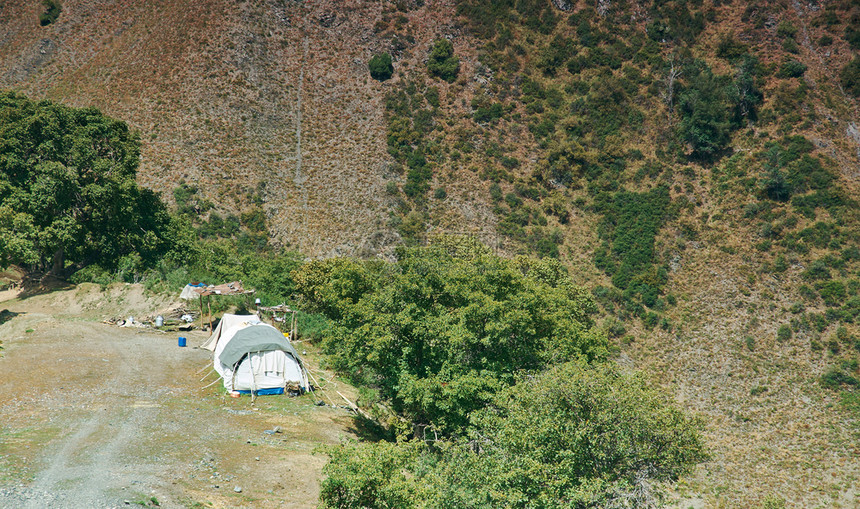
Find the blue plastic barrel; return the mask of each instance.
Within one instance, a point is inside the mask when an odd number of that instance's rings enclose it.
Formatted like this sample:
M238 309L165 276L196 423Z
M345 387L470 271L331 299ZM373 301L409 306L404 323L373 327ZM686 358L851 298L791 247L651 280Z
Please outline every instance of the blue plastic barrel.
M178 346L181 347L186 347L186 338L180 336L178 339Z

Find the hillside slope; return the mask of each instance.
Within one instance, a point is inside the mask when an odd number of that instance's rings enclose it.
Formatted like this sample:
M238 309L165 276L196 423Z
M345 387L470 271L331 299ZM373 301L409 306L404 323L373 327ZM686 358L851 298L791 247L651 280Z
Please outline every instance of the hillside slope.
M367 77L366 60L383 42L373 35L373 25L380 14L380 4L349 2L161 2L69 1L62 3L62 13L55 23L39 26L40 3L13 3L2 8L0 56L0 86L17 89L35 98L54 99L73 106L95 106L113 116L124 119L141 132L143 146L140 180L169 199L181 178L195 186L223 212L241 211L251 195L260 193L265 202L273 237L312 255L354 254L376 233L386 239L384 188L386 161L380 101L383 86Z

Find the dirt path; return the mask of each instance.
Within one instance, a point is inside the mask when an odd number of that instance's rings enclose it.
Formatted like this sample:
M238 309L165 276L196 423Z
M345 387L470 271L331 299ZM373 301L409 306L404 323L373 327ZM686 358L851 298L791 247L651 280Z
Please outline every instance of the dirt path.
M210 356L208 351L176 346L177 335L102 324L100 319L143 311L159 303L147 301L139 289L116 289L106 293L86 287L9 301L10 294L0 294L0 308L17 314L0 327L0 369L4 374L0 389L0 507L42 508L46 507L81 508L124 507L136 504L169 507L315 507L324 456L312 453L318 445L339 442L352 421L342 408L316 407L312 396L259 398L254 406L248 398L225 398L219 384L205 388L214 378L201 379ZM205 338L205 333L188 334L189 346L199 345ZM278 425L283 432L266 434Z

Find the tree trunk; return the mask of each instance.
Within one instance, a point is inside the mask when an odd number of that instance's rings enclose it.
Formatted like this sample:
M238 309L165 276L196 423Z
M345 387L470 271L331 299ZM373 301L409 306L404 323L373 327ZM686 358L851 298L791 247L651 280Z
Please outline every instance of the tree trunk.
M64 249L59 249L54 253L53 257L51 273L58 277L62 277L64 274Z

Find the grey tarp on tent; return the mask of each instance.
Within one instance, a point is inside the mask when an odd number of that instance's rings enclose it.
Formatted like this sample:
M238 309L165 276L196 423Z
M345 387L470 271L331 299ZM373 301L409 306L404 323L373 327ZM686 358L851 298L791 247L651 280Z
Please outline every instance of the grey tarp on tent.
M249 326L237 331L221 353L219 357L221 363L228 366L234 365L246 354L250 352L259 352L275 350L281 350L291 355L297 360L299 359L298 353L293 346L282 333L270 326L261 324Z

